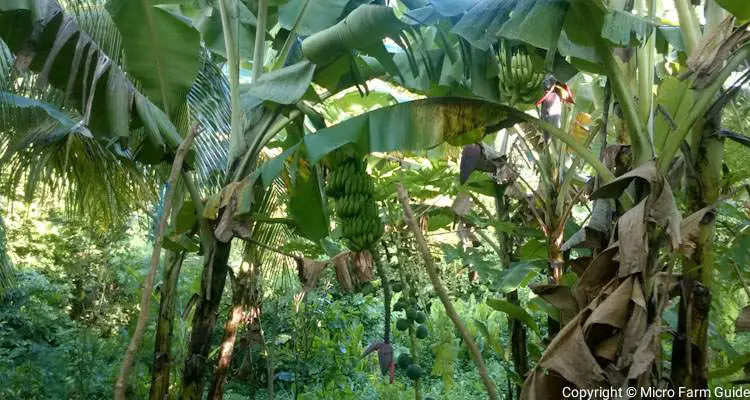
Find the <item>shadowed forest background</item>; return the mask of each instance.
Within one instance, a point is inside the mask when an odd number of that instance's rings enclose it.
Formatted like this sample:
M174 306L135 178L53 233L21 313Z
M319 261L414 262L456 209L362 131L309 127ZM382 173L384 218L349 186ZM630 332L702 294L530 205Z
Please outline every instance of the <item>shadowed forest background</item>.
M529 399L563 399L563 388L647 387L703 389L745 387L750 379L750 4L744 0L249 0L8 0L0 2L0 399Z

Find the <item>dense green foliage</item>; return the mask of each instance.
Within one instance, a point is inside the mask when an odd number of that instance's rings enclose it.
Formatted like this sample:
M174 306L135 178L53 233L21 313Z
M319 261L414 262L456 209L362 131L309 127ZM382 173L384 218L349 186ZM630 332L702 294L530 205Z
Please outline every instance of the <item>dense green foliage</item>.
M748 98L750 41L747 0L399 0L0 0L0 399L219 399L540 399L561 399L560 387L675 386L693 388L725 387L750 381L750 193Z

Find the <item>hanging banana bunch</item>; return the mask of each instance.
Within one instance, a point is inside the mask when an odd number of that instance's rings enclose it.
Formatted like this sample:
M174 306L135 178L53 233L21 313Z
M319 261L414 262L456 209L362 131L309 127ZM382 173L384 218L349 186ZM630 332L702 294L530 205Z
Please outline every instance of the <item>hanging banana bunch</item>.
M335 209L342 231L342 235L350 249L356 252L371 249L383 234L384 230L373 195L374 191L374 182L367 172L364 160L350 146L336 150L327 158L331 171L327 184L327 192L335 201Z
M498 70L499 80L499 90L502 97L508 104L512 106L519 103L533 103L541 92L544 75L543 71L537 70L534 65L530 56L524 51L519 50L513 51L507 50L505 46L501 46L499 56Z

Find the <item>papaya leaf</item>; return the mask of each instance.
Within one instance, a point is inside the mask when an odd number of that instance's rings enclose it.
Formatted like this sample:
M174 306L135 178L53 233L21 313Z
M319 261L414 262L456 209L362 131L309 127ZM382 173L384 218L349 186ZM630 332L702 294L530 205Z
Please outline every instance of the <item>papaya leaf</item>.
M475 318L474 321L479 331L489 345L497 354L501 359L505 359L505 353L503 348L499 340L499 335L493 336L490 332L487 326L484 322L480 320Z

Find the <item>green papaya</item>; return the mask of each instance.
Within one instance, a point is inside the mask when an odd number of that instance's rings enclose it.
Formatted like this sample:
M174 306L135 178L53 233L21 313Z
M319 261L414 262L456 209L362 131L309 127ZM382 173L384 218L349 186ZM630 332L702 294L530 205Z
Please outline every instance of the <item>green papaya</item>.
M422 370L419 366L415 364L412 364L407 367L407 369L406 373L409 378L413 380L416 380L420 378L422 374Z
M425 339L428 335L428 330L426 326L424 325L419 325L417 328L416 333L416 337L419 339Z
M423 324L426 320L426 315L425 313L420 311L416 314L415 321L420 324Z
M396 326L399 331L404 331L408 329L411 324L410 320L404 319L403 318L398 320Z
M409 367L413 362L411 356L407 353L402 353L398 356L397 361L397 363L400 368L404 368L405 369Z
M406 314L406 317L411 321L415 321L417 317L418 311L415 307L411 307L407 310Z

